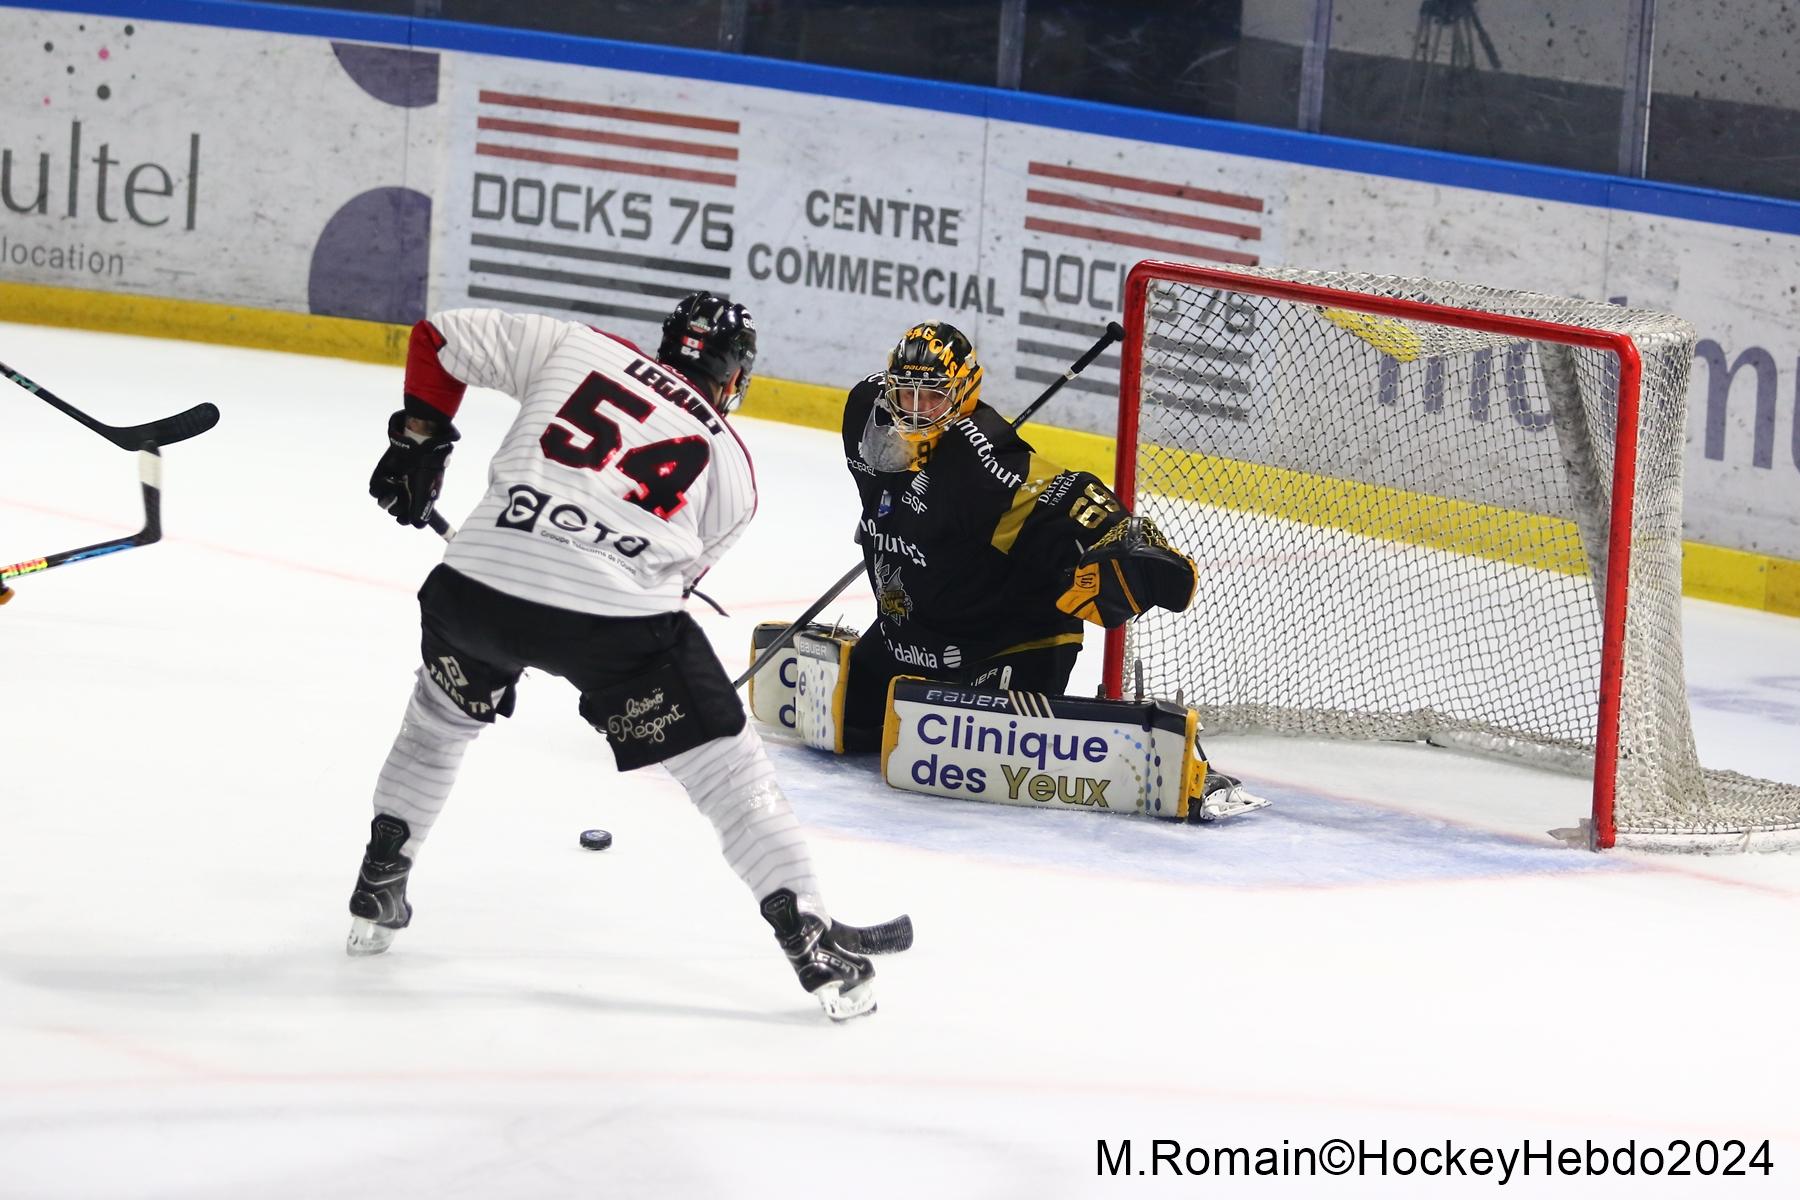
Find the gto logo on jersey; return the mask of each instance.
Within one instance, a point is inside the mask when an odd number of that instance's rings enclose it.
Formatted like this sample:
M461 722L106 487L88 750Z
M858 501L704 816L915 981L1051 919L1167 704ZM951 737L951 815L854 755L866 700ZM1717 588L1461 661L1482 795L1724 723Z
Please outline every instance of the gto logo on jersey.
M866 543L876 552L900 555L921 568L929 566L926 557L917 545L903 538L883 533L878 530L873 520L866 519L860 523ZM878 515L885 515L885 509Z
M679 704L668 705L664 712L665 698L663 691L659 688L651 695L638 699L626 699L623 711L608 718L607 733L614 741L636 741L659 744L665 741L667 728L687 719Z
M611 539L611 548L626 558L635 558L651 545L648 539L630 534L614 537L613 531L602 522L591 519L583 509L572 503L557 501L555 497L526 485L514 485L508 489L508 503L495 520L496 527L520 530L567 541L548 529L537 529L540 519L556 530L568 535L584 535L592 531L592 544L599 545Z

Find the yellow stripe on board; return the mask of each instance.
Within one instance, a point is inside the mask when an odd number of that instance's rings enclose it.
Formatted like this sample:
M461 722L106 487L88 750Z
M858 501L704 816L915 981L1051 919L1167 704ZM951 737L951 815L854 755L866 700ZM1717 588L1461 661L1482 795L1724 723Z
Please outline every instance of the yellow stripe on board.
M1176 466L1202 479L1215 472L1207 503L1365 534L1562 571L1586 570L1579 543L1570 523L1483 506L1245 463L1222 464L1201 454L1169 452ZM405 326L174 299L0 282L0 321L178 339L398 365L404 362L409 329ZM1683 592L1689 596L1800 617L1800 561L1693 542L1684 543ZM748 416L837 431L847 388L755 377L743 411ZM1111 437L1035 424L1025 432L1033 447L1056 464L1113 481L1114 442ZM871 351L871 362L879 363L879 346Z
M384 364L403 364L410 330L406 326L297 313L235 307L202 302L27 285L0 283L0 320L310 354Z
M1181 480L1183 487L1171 494L1192 502L1340 530L1354 534L1569 574L1587 573L1587 563L1577 528L1572 522L1475 503L1160 447L1149 448L1141 458L1139 488L1151 486L1145 480Z

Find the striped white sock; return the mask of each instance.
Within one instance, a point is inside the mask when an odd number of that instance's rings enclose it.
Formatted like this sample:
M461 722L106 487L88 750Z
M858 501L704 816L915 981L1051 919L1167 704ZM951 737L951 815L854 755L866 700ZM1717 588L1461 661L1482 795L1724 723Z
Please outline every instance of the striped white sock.
M390 814L406 821L411 835L402 851L411 859L432 827L453 788L465 750L485 727L456 708L421 668L398 734L380 773L374 795L375 814Z
M684 786L695 805L715 825L726 860L759 902L773 891L786 886L796 894L799 908L827 919L808 850L797 819L780 788L759 736L748 725L736 735L715 740L671 758L663 764Z

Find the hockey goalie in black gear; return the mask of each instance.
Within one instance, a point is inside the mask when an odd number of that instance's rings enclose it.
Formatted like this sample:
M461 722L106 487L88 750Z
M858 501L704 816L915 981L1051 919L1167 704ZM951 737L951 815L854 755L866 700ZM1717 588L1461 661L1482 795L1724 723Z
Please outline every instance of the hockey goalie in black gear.
M1067 470L1039 455L999 412L981 401L982 368L968 336L944 322L924 322L906 331L889 356L887 369L856 384L846 403L842 431L846 460L862 501L858 539L879 614L852 651L844 717L845 749L865 750L879 747L888 681L901 673L981 686L1064 693L1082 642L1082 620L1116 626L1150 605L1184 609L1194 593L1194 566L1145 519L1133 518L1103 481L1088 472Z

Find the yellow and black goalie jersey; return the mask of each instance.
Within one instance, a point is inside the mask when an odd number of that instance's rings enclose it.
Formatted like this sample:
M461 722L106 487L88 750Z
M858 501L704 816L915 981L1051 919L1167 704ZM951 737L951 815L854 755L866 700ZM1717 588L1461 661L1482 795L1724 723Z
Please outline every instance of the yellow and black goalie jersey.
M1065 470L1037 453L998 411L983 403L939 434L918 471L878 472L860 454L860 441L883 384L878 374L859 383L849 394L843 421L843 449L862 504L857 537L883 625L893 637L916 645L954 643L966 659L988 657L1006 650L1049 641L1080 641L1082 622L1055 604L1085 550L1127 515L1112 491L1091 473Z

